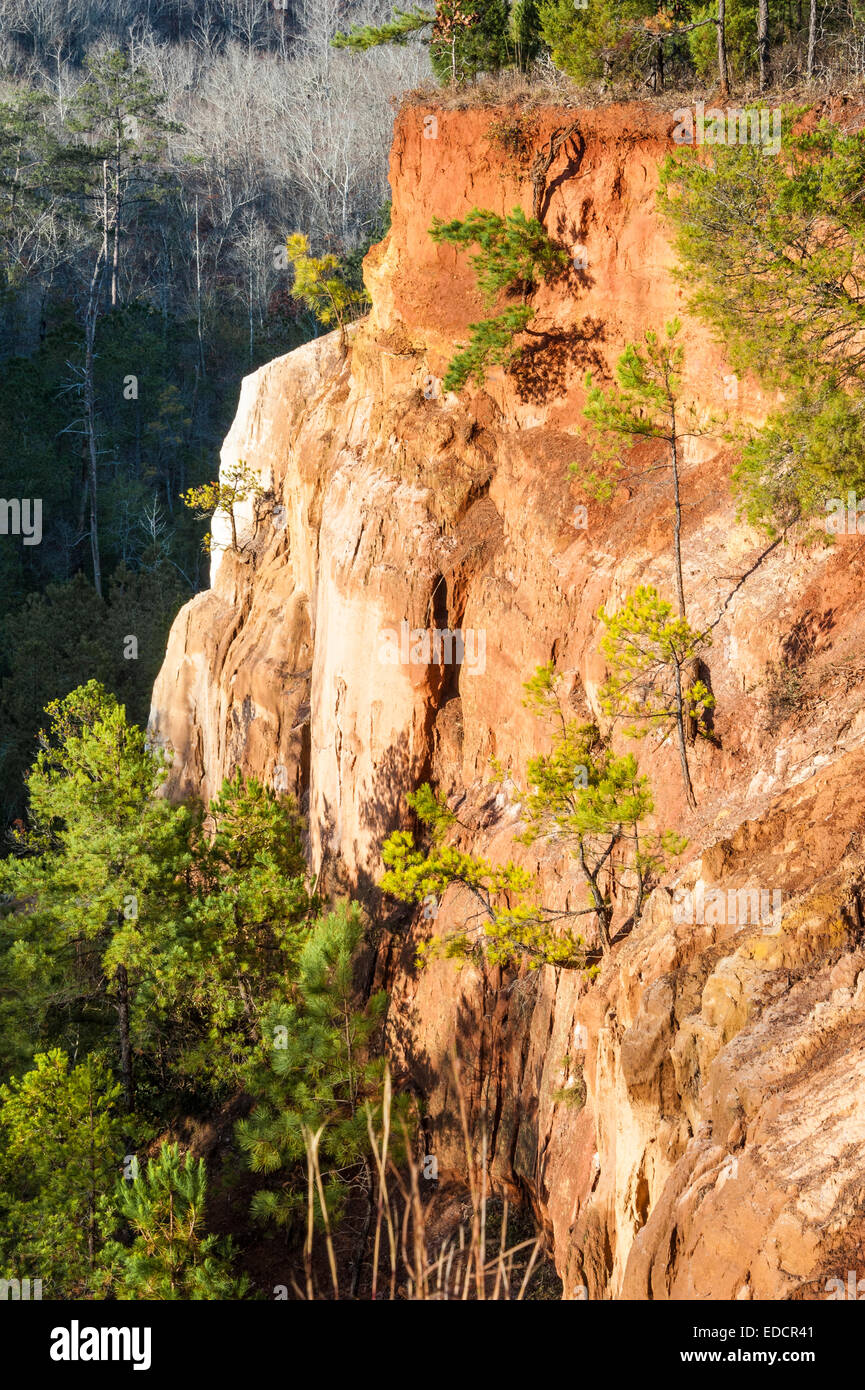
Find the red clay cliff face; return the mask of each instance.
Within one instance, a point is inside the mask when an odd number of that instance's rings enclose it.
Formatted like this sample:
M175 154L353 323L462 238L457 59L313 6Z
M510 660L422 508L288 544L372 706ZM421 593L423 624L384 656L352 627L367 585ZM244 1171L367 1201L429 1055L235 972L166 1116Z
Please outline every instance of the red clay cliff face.
M583 890L566 855L513 846L521 812L513 782L491 786L491 755L522 784L527 758L547 745L548 731L522 707L522 683L540 663L554 658L576 714L597 714L599 605L614 606L641 581L671 592L671 522L664 474L634 477L607 508L590 502L585 528L567 464L586 455L582 416L584 371L606 374L626 341L678 314L685 321L686 390L702 411L761 419L770 405L753 382L733 384L721 350L686 312L654 198L658 162L672 145L673 118L633 104L592 112L538 112L536 140L576 120L577 131L551 171L544 223L570 249L585 247L587 268L540 292L524 359L513 376L495 370L483 389L443 396L440 381L454 347L484 310L465 256L428 238L432 217L457 218L474 206L531 211L531 184L490 133L503 111L402 110L392 153L393 230L365 262L374 307L342 356L336 335L317 340L247 377L222 462L252 464L282 510L241 520L242 554L216 549L212 587L179 614L154 694L152 728L175 751L171 793L211 795L238 766L295 793L309 819L311 860L330 890L356 892L376 913L381 841L404 820L404 792L433 778L469 827L462 843L493 858L517 857L539 872L547 902L582 906ZM654 787L660 821L690 837L675 880L685 887L780 890L782 909L770 923L674 922L671 879L656 890L639 925L616 943L596 983L551 967L529 975L413 963L418 938L459 922L458 903L446 896L435 920L384 929L377 973L392 992L388 1029L400 1079L425 1095L440 1175L461 1175L448 1056L455 1047L478 1135L486 1124L495 1182L530 1199L549 1231L568 1296L647 1298L826 1297L826 1279L854 1267L861 1242L865 1124L865 958L860 898L865 750L863 547L857 536L810 548L794 536L774 547L736 520L728 452L704 438L685 458L685 582L691 622L713 624L709 665L719 743L693 749L697 812L685 808L675 755L646 741L637 751ZM463 667L387 664L380 659L402 625L470 630L480 643ZM793 667L785 702L771 697L770 662ZM635 473L655 456L636 452Z

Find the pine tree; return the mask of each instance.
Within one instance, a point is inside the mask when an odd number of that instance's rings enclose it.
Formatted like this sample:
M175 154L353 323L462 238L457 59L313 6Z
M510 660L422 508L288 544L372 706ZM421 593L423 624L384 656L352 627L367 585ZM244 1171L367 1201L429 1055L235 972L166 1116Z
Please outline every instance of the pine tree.
M688 842L668 831L645 831L644 822L654 813L654 800L647 776L641 775L634 755L615 756L595 725L566 719L559 697L559 680L551 663L540 666L525 686L525 704L539 717L555 720L551 752L530 760L527 767L528 794L525 801L527 827L521 839L528 845L542 839L563 845L577 862L587 888L590 908L596 915L603 952L610 950L615 899L623 887L634 894L630 920L638 922L648 889L656 882L668 859L682 853Z
M738 373L754 372L767 389L783 391L785 403L754 436L736 476L747 517L776 533L798 519L822 512L827 498L863 486L863 419L865 415L865 305L857 289L856 270L865 249L865 217L858 194L865 176L865 137L861 132L845 133L824 120L810 133L793 135L788 114L783 127L782 157L768 159L761 145L715 145L708 165L690 151L668 160L662 171L661 208L673 225L676 249L692 306L723 340L728 356Z
M464 926L421 944L418 954L419 965L440 956L461 961L475 956L504 966L525 960L531 970L546 964L595 972L585 938L567 925L573 919L591 915L597 922L602 952L609 951L616 899L623 885L634 893L632 916L638 918L648 887L656 878L668 855L680 853L686 843L667 833L645 833L641 825L654 810L652 792L633 755L614 756L595 725L566 719L559 703L553 664L539 668L525 686L525 703L539 718L555 718L551 752L529 760L527 771L528 792L520 793L525 829L518 838L527 845L542 840L559 843L574 860L587 892L586 908L559 910L541 904L533 877L511 861L498 865L460 850L452 841L459 824L443 798L427 784L408 796L408 803L431 834L428 847L417 847L411 832L395 831L384 844L382 855L387 871L381 881L382 890L402 900L425 906L424 919L435 918L443 893L456 888L455 910L462 898Z
M639 41L645 34L645 21L660 9L656 0L592 0L587 6L576 8L572 0L540 0L539 11L541 35L550 50L555 65L579 83L589 82L601 77L606 84L618 75L636 73L642 65L645 48Z
M370 305L365 290L355 288L349 281L345 265L332 253L318 258L311 256L308 238L298 232L288 237L286 244L288 258L294 269L293 296L310 309L324 326L338 326L342 351L347 347L346 326Z
M690 723L703 737L710 737L706 717L716 703L702 679L689 677L702 653L711 645L711 633L693 629L685 617L674 617L672 606L651 586L640 586L611 616L601 607L599 617L607 629L600 646L611 672L600 693L602 708L613 719L624 717L634 721L625 731L632 737L642 738L652 729L675 730L678 742L683 784L689 806L696 805L688 764L686 724Z
M42 748L27 778L30 827L14 835L12 856L0 865L0 885L10 898L2 924L0 944L11 980L27 997L35 1037L48 1027L71 1042L86 1034L101 1036L106 1007L117 1015L118 1060L127 1111L134 1104L133 1035L138 1025L146 1025L149 1004L159 995L184 956L175 919L179 874L192 815L154 795L166 773L160 757L149 747L141 730L127 723L124 707L94 680L48 707L49 727L41 736Z
M680 474L684 441L716 432L715 422L701 425L697 409L681 401L681 376L684 365L684 349L677 340L681 329L679 319L667 322L663 336L650 329L645 333L643 345L628 344L616 363L617 388L606 390L594 384L591 372L586 377L587 401L583 414L597 429L596 459L618 471L626 466L617 451L620 440L627 439L634 443L642 439L657 440L666 446L669 458L652 464L653 469L669 469L672 479L674 575L679 617L685 620L686 606L682 569ZM592 473L586 481L603 497L616 482Z
M482 73L493 73L513 65L516 57L509 30L508 0L437 0L435 24L432 31L430 54L433 71L439 81L455 84L473 79Z
M274 1005L266 1014L263 1043L247 1084L255 1103L252 1115L237 1125L237 1139L254 1172L279 1176L277 1184L255 1194L252 1210L255 1218L289 1227L306 1209L307 1179L301 1167L310 1137L317 1136L319 1158L325 1161L324 1212L319 1201L319 1215L331 1221L341 1212L351 1184L368 1185L369 1115L374 1126L380 1128L384 1059L372 1055L371 1040L380 1026L387 1000L383 992L372 995L364 1006L358 1006L353 964L364 933L358 908L341 906L318 922L301 953L295 999Z
M230 1241L204 1234L207 1182L204 1160L188 1153L181 1159L178 1144L163 1143L155 1156L139 1169L131 1182L121 1182L116 1191L117 1212L130 1226L135 1236L131 1246L111 1242L102 1255L107 1295L121 1300L166 1301L243 1300L250 1284L246 1276L234 1277L231 1267L233 1252Z
M112 1226L110 1195L125 1151L117 1109L120 1092L103 1060L91 1055L74 1067L62 1050L36 1054L32 1070L0 1087L0 1261L5 1277L42 1278L45 1298L91 1297L97 1255Z
M122 299L121 244L130 231L126 219L136 220L144 207L159 202L161 177L155 166L165 131L178 128L160 115L164 98L156 93L145 69L132 70L126 55L119 49L88 58L88 76L76 92L68 128L85 138L63 152L64 184L73 205L89 207L88 230L92 248L83 279L83 360L74 380L82 405L93 582L98 595L102 596L102 564L99 517L98 421L96 387L96 332L103 301L103 287L107 285L108 308L116 310Z
M665 445L668 457L652 464L651 469L670 470L673 519L673 566L678 618L672 622L670 608L651 587L642 588L629 598L614 619L601 612L608 631L601 645L613 671L600 695L606 712L615 718L624 715L657 727L667 719L674 719L687 804L696 805L687 756L686 724L707 736L706 715L715 703L704 682L693 675L702 652L711 644L710 633L694 631L688 624L682 560L681 450L684 440L716 432L716 423L701 424L696 409L681 401L681 377L685 353L678 340L681 324L672 319L662 335L647 330L642 347L629 343L616 364L617 387L609 390L593 385L591 373L585 379L588 395L584 413L597 429L596 459L613 467L613 476L590 475L585 481L603 497L616 487L616 473L626 465L617 452L621 441L657 440Z
M441 897L451 888L457 888L466 905L462 925L446 935L437 934L419 946L416 959L420 966L440 957L461 962L470 959L506 965L525 960L531 970L546 964L582 969L586 967L587 945L581 935L552 921L538 901L537 884L526 870L510 860L501 865L459 849L449 837L456 828L456 818L443 797L426 783L405 799L426 830L428 844L417 844L411 831L394 831L383 844L382 859L387 869L379 883L382 891L406 902L424 906L423 920L435 919Z
M302 824L291 798L278 795L254 778L244 780L239 773L225 784L209 808L206 831L199 823L192 838L184 937L188 959L182 972L175 973L173 990L164 992L160 1005L177 1039L172 1064L176 1076L189 1078L213 1092L238 1084L250 1056L266 1034L265 1012L275 996L281 999L296 978L317 902L310 892L302 839Z
M267 494L254 470L243 460L238 460L236 464L230 466L222 479L188 489L181 497L181 501L199 518L211 517L218 512L228 516L231 529L231 548L236 553L242 552L238 540L236 508L251 497L256 516L260 504ZM212 541L212 534L208 531L202 544L205 551L209 553Z
M436 77L443 83L461 83L485 72L495 72L505 67L524 63L536 45L536 28L531 0L519 0L512 28L507 0L436 0L434 11L415 6L409 11L395 10L392 20L382 25L358 26L348 33L335 35L333 46L363 51L386 43L403 43L412 37L422 34L430 45L431 64Z
M537 0L514 0L510 14L510 35L514 48L516 66L525 72L541 50L540 22Z
M51 724L28 780L31 826L16 835L13 855L0 865L0 884L10 897L0 918L0 948L7 987L0 999L10 1060L25 1060L45 1037L71 1046L106 1047L112 1012L116 1015L117 1057L128 1112L135 1102L134 1054L146 1111L161 1115L168 1072L176 1094L189 1090L199 1101L216 1100L237 1084L250 1052L260 1042L263 1007L293 982L316 902L310 893L302 842L302 823L291 800L237 774L207 811L195 804L176 806L157 794L166 770L140 729L127 723L123 707L94 681L48 708Z
M119 49L88 57L86 78L76 91L68 128L86 137L77 150L82 169L89 164L95 173L94 203L101 218L105 247L104 264L108 274L108 295L111 308L117 307L121 297L121 250L127 206L134 206L137 215L142 203L158 201L160 194L156 165L167 133L181 129L162 114L165 98L156 90L149 74L141 65L133 68L127 55Z

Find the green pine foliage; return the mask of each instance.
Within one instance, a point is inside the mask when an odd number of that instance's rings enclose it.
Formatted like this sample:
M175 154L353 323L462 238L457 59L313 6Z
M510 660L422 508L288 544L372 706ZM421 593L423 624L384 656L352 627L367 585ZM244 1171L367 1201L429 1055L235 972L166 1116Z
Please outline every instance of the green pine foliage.
M723 339L732 363L739 373L754 372L767 389L781 389L785 400L761 431L753 431L735 477L746 516L776 534L800 518L822 513L828 497L863 488L862 418L865 399L865 354L862 331L865 312L856 274L865 246L865 218L858 193L865 175L865 134L845 132L823 120L813 132L795 135L790 111L785 117L782 156L772 159L757 145L714 146L709 163L700 161L692 151L669 158L662 172L661 206L672 225L683 278L694 308Z
M865 397L827 381L821 386L798 390L788 406L772 413L763 428L753 433L746 441L733 476L741 498L743 511L748 520L764 528L773 539L801 518L825 518L832 498L845 497L850 489L860 498L865 494Z
M422 943L417 953L420 966L437 957L454 959L485 958L490 964L513 965L523 959L531 970L546 964L596 973L584 936L567 924L576 917L595 916L604 953L609 949L617 899L624 888L633 893L632 917L638 918L646 893L670 855L680 853L685 843L666 833L645 833L643 823L655 810L651 790L633 755L614 756L596 726L566 719L559 705L554 667L550 664L540 667L525 684L525 703L538 717L555 719L551 752L531 759L526 770L529 789L522 797L525 845L543 841L560 843L573 858L586 889L586 906L573 910L554 909L541 903L534 878L511 860L501 866L460 850L454 842L459 825L443 798L427 784L406 799L428 831L428 845L418 847L411 832L395 831L384 844L382 855L387 871L380 882L383 890L404 901L425 905L424 918L434 920L443 894L456 889L455 908L463 918L463 926Z
M291 1000L275 1002L266 1015L261 1047L249 1074L248 1088L255 1101L252 1115L237 1125L237 1139L254 1172L271 1176L271 1185L255 1194L252 1210L256 1219L288 1227L307 1209L307 1177L301 1165L313 1137L327 1178L324 1184L325 1210L330 1221L339 1215L352 1184L363 1181L370 1144L368 1125L380 1132L384 1059L373 1054L372 1041L382 1022L387 996L381 991L360 1004L355 984L355 960L364 934L358 907L343 905L318 921L300 955L296 989Z
M706 719L716 702L702 679L688 677L703 652L711 645L711 632L694 629L652 586L641 586L625 599L614 615L608 615L602 606L598 614L606 630L599 647L611 671L599 695L603 710L613 720L624 718L631 721L624 731L633 738L644 738L652 729L661 733L663 742L674 730L678 742L684 789L690 805L694 803L687 754L687 724L703 737L711 737Z
M161 113L166 98L159 93L150 74L142 67L133 67L127 54L120 48L88 56L86 79L75 93L74 114L69 121L71 129L95 139L87 148L88 157L95 161L110 160L127 165L134 166L153 158L167 133L179 129Z
M250 1284L246 1276L236 1277L231 1268L233 1253L231 1242L204 1232L208 1174L202 1159L195 1160L190 1152L181 1158L178 1144L163 1143L155 1156L139 1169L132 1181L121 1181L116 1190L116 1212L130 1227L134 1237L130 1246L110 1241L102 1255L104 1296L126 1301L235 1301L245 1298Z
M492 305L500 295L520 294L521 306L512 306L495 316L470 325L471 338L468 346L457 353L448 365L443 382L444 390L460 390L472 378L481 386L491 365L511 365L521 354L515 341L532 320L535 311L525 301L541 282L551 280L561 274L567 262L567 253L554 243L540 222L517 207L504 218L488 210L472 209L466 218L447 222L435 217L429 233L433 240L465 248L477 245L480 249L469 258L477 277L478 287L488 305Z
M347 33L337 33L331 41L334 48L344 48L362 52L374 47L392 43L398 44L405 43L409 38L421 33L436 22L436 14L418 6L414 6L410 11L396 9L391 21L378 25L359 25Z
M308 938L317 901L311 896L302 842L302 824L291 798L279 796L254 778L244 780L239 773L225 785L209 809L207 833L198 822L192 841L190 880L192 889L186 903L184 922L185 961L157 1006L179 1044L173 1064L180 1075L216 1094L239 1083L248 1060L266 1033L264 1015L275 995L281 999L297 976L303 947Z
M420 34L429 43L432 68L437 79L444 84L460 84L485 73L492 73L511 66L524 66L537 50L537 25L533 0L520 0L511 15L507 0L437 0L433 11L416 6L409 10L396 9L391 20L382 25L358 25L348 33L337 34L332 41L335 47L365 51L372 47L390 43L401 44Z
M617 897L625 890L633 894L631 916L638 921L648 889L657 879L668 858L683 851L685 843L670 833L647 832L643 823L654 813L654 802L647 776L640 774L634 755L615 756L595 725L566 719L558 702L556 677L551 663L540 667L526 686L526 704L536 712L555 718L551 752L530 760L526 771L530 790L525 800L526 829L521 839L529 845L539 840L562 844L576 862L586 885L590 911L596 915L603 952L609 951Z
M228 516L231 530L232 551L240 552L235 508L251 498L256 515L266 492L254 470L241 459L227 469L222 478L188 490L179 499L199 518L211 518L216 511ZM202 546L209 554L211 547L211 533L207 532Z
M520 349L515 343L516 337L525 330L534 315L531 305L510 308L499 315L469 325L471 337L469 345L455 354L448 364L442 383L444 391L460 391L471 379L482 387L491 367L498 365L508 368L520 357Z
M641 66L637 40L644 31L643 21L656 13L659 7L655 0L591 0L585 8L576 8L572 0L540 0L539 15L541 34L550 51L556 66L580 83L626 75L635 76Z
M48 708L49 724L42 736L42 748L27 778L30 826L14 834L12 855L0 864L0 886L9 897L0 925L0 951L13 996L17 990L21 1008L12 1011L19 1048L36 1045L47 1033L71 1047L102 1034L112 1018L118 1031L118 1064L124 1068L128 1101L131 1096L131 1038L137 1016L146 1018L149 1006L164 987L180 948L174 908L189 814L155 795L166 773L160 758L147 744L143 731L127 723L124 707L93 680Z
M328 327L338 327L343 350L347 344L346 325L368 308L370 301L365 289L352 284L346 266L333 253L316 258L311 255L308 237L295 232L286 239L287 256L294 270L293 296L307 306L321 323Z
M487 304L492 304L501 292L520 293L524 300L542 281L554 278L567 263L567 253L552 241L542 224L536 218L529 218L521 208L515 207L505 218L485 209L472 209L464 219L455 219L449 222L434 217L429 235L437 243L444 242L464 249L477 245L480 249L468 258L476 274L478 287Z
M430 55L434 75L442 83L459 84L476 78L483 73L494 73L515 64L517 54L509 32L509 0L436 0L436 22L431 34Z
M580 936L566 929L559 934L550 931L543 910L537 901L537 887L531 875L511 860L500 866L462 850L447 840L455 821L445 802L427 783L408 796L406 801L427 830L428 843L419 845L410 831L394 831L383 844L382 858L387 870L379 883L383 891L406 902L425 905L425 917L437 914L438 903L448 889L457 888L466 900L465 925L447 934L434 936L419 945L417 959L420 966L435 958L482 961L485 957L491 964L509 964L524 958L532 969L547 964L583 967L586 955L585 943Z
M0 887L8 896L0 921L0 949L5 985L0 992L7 1066L23 1066L44 1041L104 1050L122 1071L130 1093L137 1083L139 1104L155 1117L161 1115L167 1067L176 1093L215 1103L236 1084L260 1036L263 1007L293 981L314 908L302 847L302 826L292 800L238 774L212 803L206 824L202 807L172 804L158 793L167 769L140 729L128 723L122 706L94 681L51 706L42 749L27 780L30 825L14 835L13 854L0 864Z
M110 1194L125 1152L118 1111L120 1091L104 1061L92 1055L74 1066L60 1049L35 1055L32 1070L0 1087L0 1266L3 1278L41 1278L44 1298L92 1298L98 1280L97 1257L114 1224Z

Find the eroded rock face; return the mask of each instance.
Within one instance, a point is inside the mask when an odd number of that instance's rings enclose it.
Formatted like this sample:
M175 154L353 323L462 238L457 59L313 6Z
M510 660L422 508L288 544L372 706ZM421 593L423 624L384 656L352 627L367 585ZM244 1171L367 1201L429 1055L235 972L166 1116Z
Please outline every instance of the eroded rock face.
M671 272L672 254L653 204L658 161L669 147L674 119L635 105L591 112L541 111L536 138L577 122L567 153L552 170L544 220L568 247L585 247L586 267L540 293L532 343L515 375L493 372L484 389L443 397L440 380L454 345L483 311L465 258L426 236L433 216L456 218L473 206L531 208L531 186L491 132L504 111L402 111L392 153L393 231L366 259L373 310L342 353L336 333L311 343L246 378L222 466L245 459L272 494L257 516L239 516L239 555L217 527L212 587L180 612L154 693L152 729L175 752L170 794L211 796L238 766L296 794L308 818L312 863L329 889L359 894L376 915L381 841L404 817L404 792L432 777L459 809L464 845L495 860L515 857L539 872L546 902L581 906L582 886L565 854L513 846L520 810L513 781L491 787L490 756L522 783L527 758L546 746L550 734L522 705L522 683L542 661L556 659L576 715L598 713L598 606L612 607L640 581L671 591L671 516L663 473L633 478L608 508L590 504L585 527L567 465L587 456L581 415L585 369L604 375L627 340L679 313L685 322L686 390L705 417L722 410L759 420L770 406L753 382L733 383L719 348L686 313ZM859 897L865 747L863 561L858 538L841 538L833 549L792 539L775 546L738 523L729 485L730 458L715 440L698 440L685 458L685 584L692 623L713 624L707 663L716 700L716 743L693 751L697 812L686 810L675 757L648 742L639 748L662 823L690 837L674 882L711 906L677 922L670 880L656 889L637 928L616 943L595 984L570 971L509 974L440 962L417 973L416 940L460 922L460 901L446 896L434 921L386 922L376 973L392 992L388 1027L399 1080L425 1095L440 1174L463 1172L449 1056L455 1051L477 1135L486 1124L493 1180L531 1199L550 1232L568 1296L643 1298L825 1298L827 1278L857 1268L865 1178L865 957ZM475 635L464 665L404 661L403 632L435 628ZM748 890L782 893L780 910L754 921ZM769 671L779 661L795 671L782 690ZM654 455L636 450L635 473Z

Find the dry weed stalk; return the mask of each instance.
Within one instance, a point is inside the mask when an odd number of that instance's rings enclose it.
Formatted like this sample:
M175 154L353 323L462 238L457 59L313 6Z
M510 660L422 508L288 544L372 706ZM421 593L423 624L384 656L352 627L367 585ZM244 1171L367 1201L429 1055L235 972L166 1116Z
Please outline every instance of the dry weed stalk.
M427 1301L524 1299L545 1241L542 1234L509 1247L507 1243L509 1203L504 1200L501 1229L494 1255L487 1257L488 1223L487 1134L482 1133L480 1161L474 1159L466 1103L455 1056L451 1060L459 1106L459 1117L465 1151L471 1215L437 1250L432 1250L426 1210L420 1188L420 1166L414 1156L406 1123L402 1120L407 1158L401 1171L391 1156L393 1091L390 1070L385 1073L381 1117L376 1125L372 1109L367 1106L367 1123L374 1174L374 1221L369 1299ZM305 1131L308 1185L307 1227L304 1251L306 1299L317 1298L313 1273L316 1193L321 1212L333 1297L340 1298L338 1268L318 1151L323 1131ZM528 1250L529 1256L524 1270L515 1269L515 1257Z

